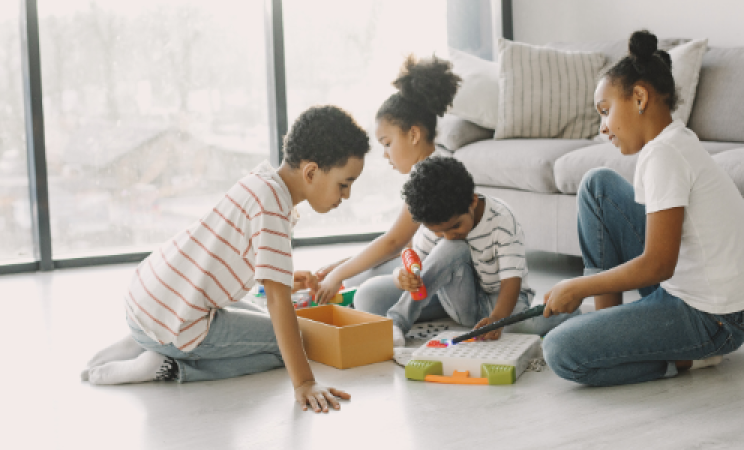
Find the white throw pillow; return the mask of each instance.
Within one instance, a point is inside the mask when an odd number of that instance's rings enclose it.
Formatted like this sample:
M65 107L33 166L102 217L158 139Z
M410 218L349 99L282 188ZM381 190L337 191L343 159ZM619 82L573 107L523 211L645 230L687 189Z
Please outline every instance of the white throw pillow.
M672 62L672 72L678 92L679 98L678 108L673 112L672 117L675 121L678 119L687 124L690 116L699 78L703 57L707 49L707 39L701 39L692 41L672 48L669 52Z
M492 139L494 130L481 127L470 121L450 114L444 114L443 117L438 118L436 130L435 144L441 145L448 150L453 152L464 146L481 140Z
M499 80L499 111L495 139L518 138L556 138L577 139L595 137L600 118L595 110L593 96L599 73L605 63L605 57L602 53L563 51L499 39L497 64Z
M454 98L452 108L447 112L451 114L474 123L484 128L495 129L497 120L498 96L498 82L496 68L496 63L450 48L449 53L449 58L453 65L453 72L462 78L462 82Z

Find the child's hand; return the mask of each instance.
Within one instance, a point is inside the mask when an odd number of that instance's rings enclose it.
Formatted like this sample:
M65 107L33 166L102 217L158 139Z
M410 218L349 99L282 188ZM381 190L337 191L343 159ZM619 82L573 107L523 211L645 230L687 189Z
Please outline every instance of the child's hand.
M318 289L318 281L316 276L309 271L301 271L295 271L293 275L293 284L292 293L302 289L310 289L311 293Z
M423 283L419 277L412 274L403 268L395 268L394 275L394 280L396 285L399 289L411 292L417 291Z
M494 330L477 337L476 340L496 340L500 338L503 330L503 327L498 329ZM480 328L500 320L499 318L486 317L482 319L475 325L474 329Z
M328 277L318 284L317 289L315 293L315 302L320 305L325 304L331 299L338 293L342 283L342 281L337 281L332 277Z
M336 397L348 400L350 399L350 395L344 391L330 387L326 387L319 385L314 381L308 381L295 388L295 397L297 401L302 406L303 410L308 410L308 405L316 412L328 412L328 408L329 402L333 409L340 410L340 405Z
M574 293L572 282L574 280L564 280L555 285L552 289L547 292L544 297L544 302L546 306L543 315L549 317L556 314L573 312L580 307L583 300L581 296Z
M316 278L317 276L318 281L323 281L327 275L337 267L345 262L351 258L345 258L341 260L327 265L322 267L315 272Z

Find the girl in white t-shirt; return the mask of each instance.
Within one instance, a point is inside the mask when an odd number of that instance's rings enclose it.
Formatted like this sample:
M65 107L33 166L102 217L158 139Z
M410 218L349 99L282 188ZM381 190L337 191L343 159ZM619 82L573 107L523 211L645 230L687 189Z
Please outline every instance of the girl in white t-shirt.
M545 316L575 311L586 297L594 296L597 312L576 317L551 331L544 340L545 360L558 376L584 384L600 386L636 383L675 375L680 371L719 364L721 356L739 348L744 338L744 201L730 178L718 167L693 133L671 114L678 102L669 53L657 49L657 38L646 30L631 35L628 55L612 67L600 81L595 93L596 107L602 118L601 130L624 155L639 154L633 185L609 169L595 169L585 175L578 193L578 226L586 276L562 281L545 294ZM622 305L622 292L637 288L643 297L638 301Z

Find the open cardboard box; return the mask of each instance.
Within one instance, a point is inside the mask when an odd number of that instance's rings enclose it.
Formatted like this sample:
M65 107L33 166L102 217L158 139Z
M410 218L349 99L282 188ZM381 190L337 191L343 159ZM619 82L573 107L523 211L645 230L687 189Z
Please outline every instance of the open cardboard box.
M349 368L392 359L393 355L392 330L392 321L387 318L337 305L324 305L296 311L306 353L309 359L341 369Z

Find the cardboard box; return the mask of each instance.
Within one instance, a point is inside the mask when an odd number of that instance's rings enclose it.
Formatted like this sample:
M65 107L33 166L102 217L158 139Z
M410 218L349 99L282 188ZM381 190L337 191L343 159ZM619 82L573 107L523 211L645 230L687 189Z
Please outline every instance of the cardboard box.
M392 359L393 355L392 330L392 321L387 318L337 305L324 305L296 311L306 353L309 359L341 369L349 368Z

